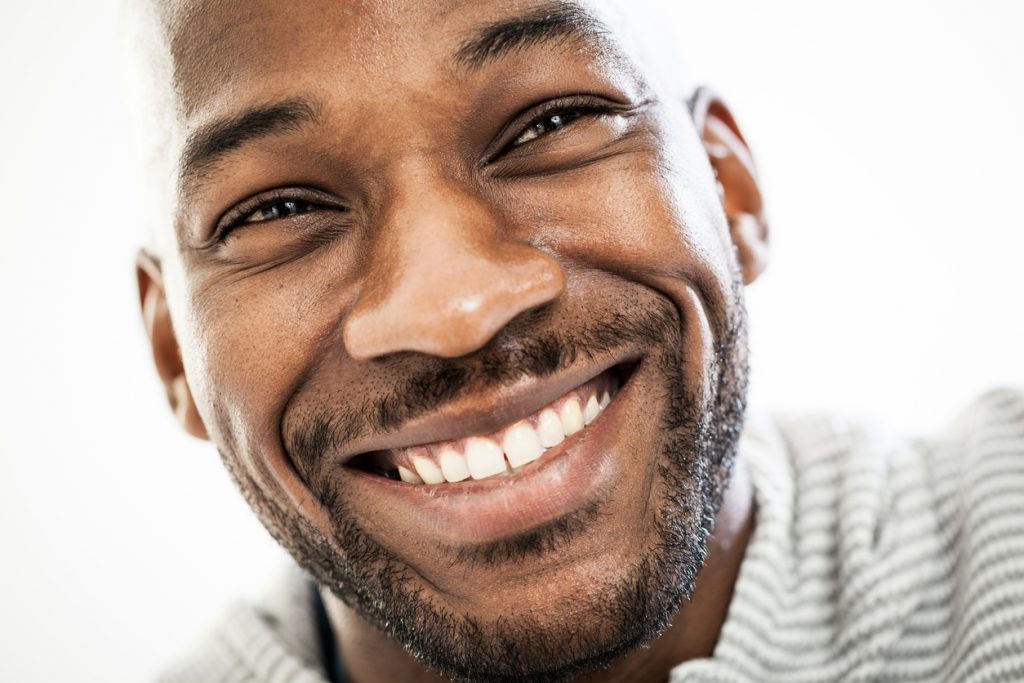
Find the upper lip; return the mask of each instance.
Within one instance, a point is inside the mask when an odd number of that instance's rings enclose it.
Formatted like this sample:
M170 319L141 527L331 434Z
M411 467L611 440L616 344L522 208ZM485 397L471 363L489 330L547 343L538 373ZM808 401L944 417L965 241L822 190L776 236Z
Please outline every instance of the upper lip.
M639 356L626 354L599 364L574 367L551 376L542 378L530 377L509 385L503 385L471 393L445 404L422 416L409 420L395 430L358 438L348 443L342 452L336 453L336 462L343 464L359 455L376 451L405 448L449 440L454 440L491 433L534 413L563 395L613 367L636 360Z

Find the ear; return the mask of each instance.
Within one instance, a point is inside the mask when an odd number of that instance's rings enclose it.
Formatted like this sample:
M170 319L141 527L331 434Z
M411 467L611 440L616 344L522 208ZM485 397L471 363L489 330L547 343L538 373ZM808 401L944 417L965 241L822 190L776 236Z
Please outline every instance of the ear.
M170 317L159 261L149 253L140 250L136 260L136 271L141 308L146 331L150 341L154 361L159 377L164 385L170 405L176 417L188 433L200 439L208 439L208 434L197 409L186 379L179 347Z
M737 248L744 282L749 285L764 271L768 262L768 227L763 208L762 197L752 156L746 143L728 108L712 91L702 87L691 97L690 106L697 131L701 136L712 167L716 175L724 209L729 222L732 239Z

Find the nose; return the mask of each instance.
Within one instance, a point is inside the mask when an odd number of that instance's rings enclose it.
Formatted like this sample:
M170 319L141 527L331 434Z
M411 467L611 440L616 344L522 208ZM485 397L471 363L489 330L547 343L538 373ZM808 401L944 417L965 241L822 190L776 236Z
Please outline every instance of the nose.
M456 187L454 182L429 182L420 178L393 195L383 209L374 233L376 240L357 299L344 324L343 337L348 354L361 361L400 351L414 351L442 357L459 357L481 348L514 317L527 310L555 300L565 289L565 274L559 263L550 255L524 242L511 239L495 209L472 191Z

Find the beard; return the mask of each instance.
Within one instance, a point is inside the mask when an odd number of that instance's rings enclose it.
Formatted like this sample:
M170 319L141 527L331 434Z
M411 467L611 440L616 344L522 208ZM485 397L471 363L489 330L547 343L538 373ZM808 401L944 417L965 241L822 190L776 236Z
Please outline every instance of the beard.
M663 298L646 307L616 314L576 335L519 335L515 351L482 348L480 358L445 361L370 405L348 415L317 413L287 436L287 451L299 474L332 517L329 537L294 511L283 509L222 451L227 466L243 494L268 529L306 571L370 623L402 645L414 659L454 681L527 683L565 681L583 672L609 666L615 659L661 635L684 600L691 596L708 551L708 540L731 473L744 415L747 379L746 318L741 292L737 286L732 310L705 365L705 387L686 387L679 312ZM488 622L437 603L413 572L361 526L322 457L363 428L387 429L478 386L526 376L542 376L571 365L575 359L631 344L657 349L645 359L656 364L666 402L659 420L662 438L656 464L648 549L613 579L594 584L589 592L575 595L562 614L553 604L540 615L509 608L508 613ZM453 554L452 563L500 564L556 552L570 544L603 514L599 503L521 536ZM360 426L371 414L378 424Z

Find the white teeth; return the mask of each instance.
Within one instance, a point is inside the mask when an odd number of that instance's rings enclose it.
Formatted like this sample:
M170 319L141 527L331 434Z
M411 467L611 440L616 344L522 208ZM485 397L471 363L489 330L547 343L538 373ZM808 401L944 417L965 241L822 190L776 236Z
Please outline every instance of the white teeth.
M536 432L528 423L521 422L506 431L502 446L511 467L519 467L535 460L543 453L544 449Z
M469 472L474 479L483 479L506 471L506 464L501 447L490 438L474 437L466 440L465 451Z
M446 478L437 464L426 458L422 457L413 457L412 462L418 475L427 484L438 484L446 482Z
M462 481L470 477L470 471L465 457L454 450L450 448L444 448L439 455L440 468L445 478L448 482L457 482Z
M538 419L537 432L541 443L545 448L549 448L559 444L563 441L565 436L560 419L553 409L547 409L542 411Z
M575 398L571 398L564 403L560 411L560 420L565 435L569 436L583 429L584 425L584 420L579 401Z
M403 482L414 484L422 484L425 482L416 473L402 466L398 466L398 470L400 478Z
M435 485L447 482L460 482L470 478L477 480L511 473L540 458L544 451L561 443L566 437L577 433L593 422L612 399L609 389L597 395L591 395L581 408L581 398L575 395L563 401L558 410L546 408L537 415L535 428L528 420L520 421L505 430L500 444L491 437L470 437L462 442L462 453L451 445L444 446L436 454L436 459L427 455L414 455L408 451L409 462L397 468L401 480L406 483Z

